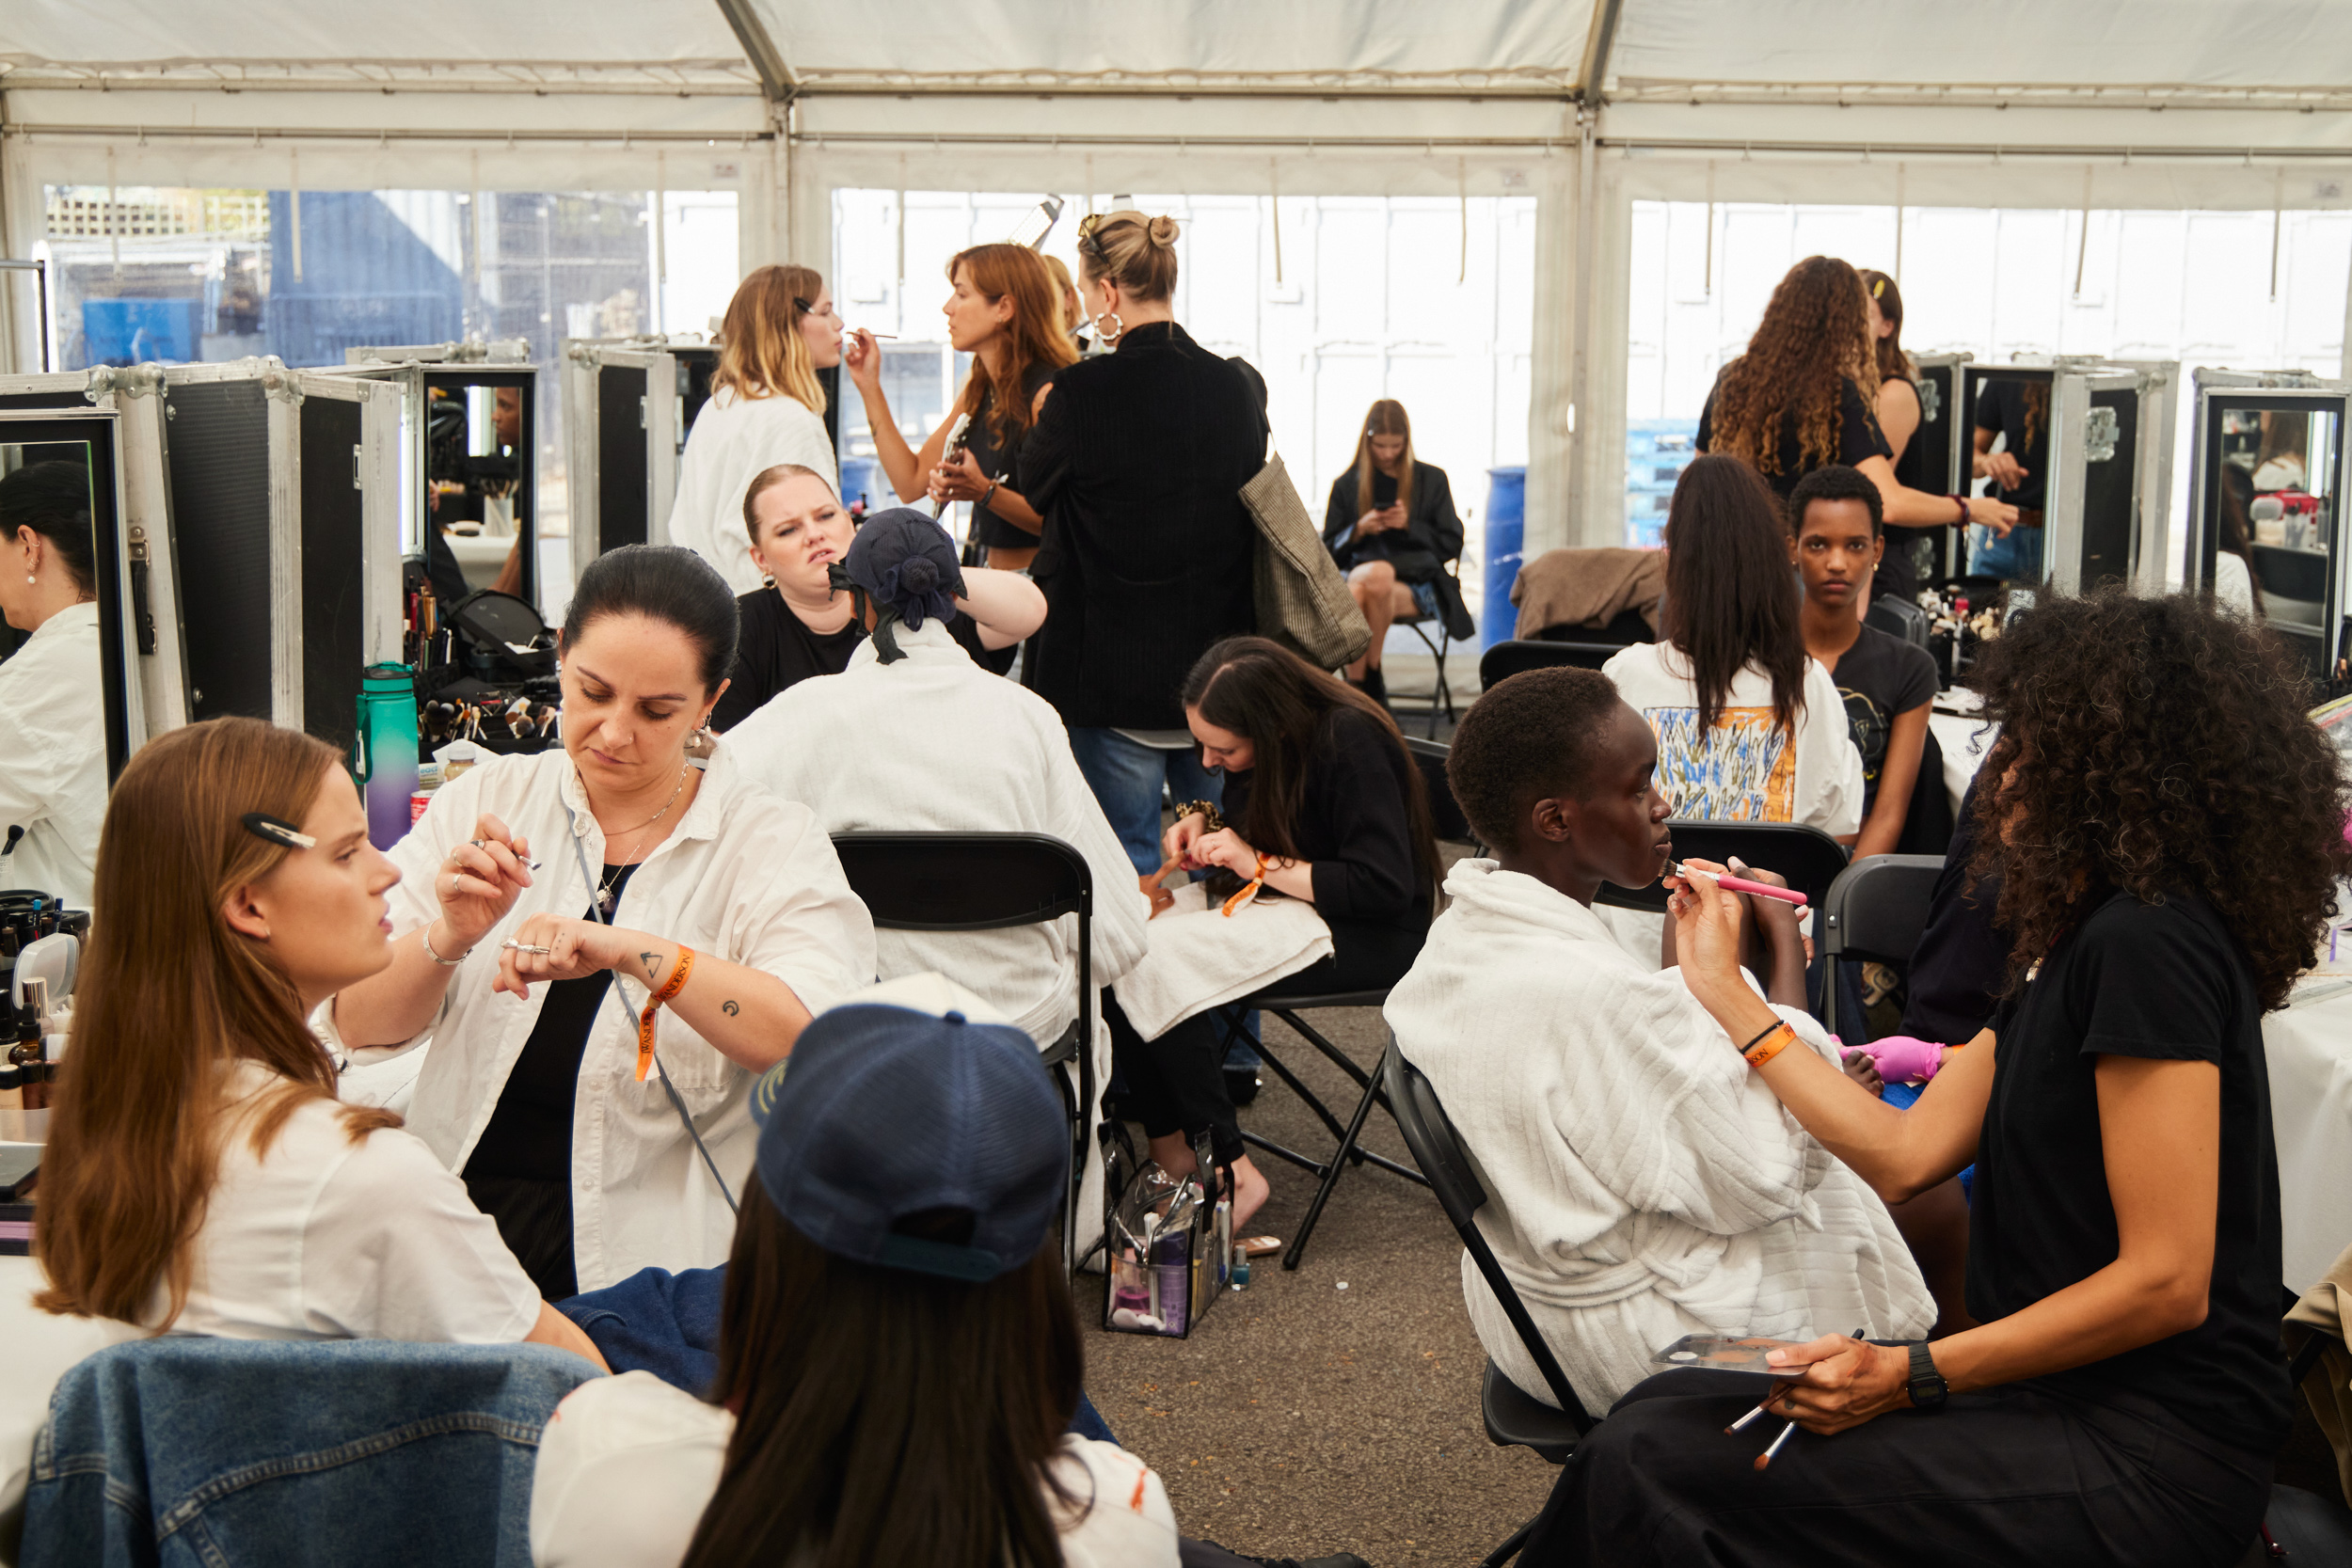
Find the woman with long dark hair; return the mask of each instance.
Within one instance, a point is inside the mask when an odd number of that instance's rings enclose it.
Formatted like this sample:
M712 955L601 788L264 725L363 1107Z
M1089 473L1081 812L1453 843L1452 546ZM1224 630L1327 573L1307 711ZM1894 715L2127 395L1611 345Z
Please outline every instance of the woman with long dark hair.
M1246 636L1218 642L1198 660L1182 688L1183 707L1205 767L1224 774L1223 804L1183 802L1164 840L1168 858L1185 869L1212 871L1211 892L1257 882L1266 891L1311 903L1330 930L1333 956L1281 978L1287 991L1326 992L1385 990L1410 969L1431 919L1440 869L1423 781L1391 718L1372 699L1268 640ZM1234 1224L1242 1225L1266 1196L1266 1183L1245 1154L1218 1055L1221 1036L1210 1013L1196 1013L1147 1043L1114 1000L1105 1002L1105 1017L1155 1160L1177 1176L1193 1171L1192 1141L1212 1132L1218 1163L1234 1169Z
M718 1375L707 1402L640 1370L584 1386L563 1404L542 1438L531 1500L532 1554L542 1568L735 1568L751 1562L843 1568L898 1563L947 1568L1175 1568L1176 1527L1158 1477L1115 1445L1066 1434L1081 1398L1082 1347L1053 1230L1071 1156L1067 1121L1029 1037L985 1015L934 975L887 985L819 1017L803 1035L789 1069L770 1073L754 1099L762 1126L729 1261L720 1318Z
M1727 455L1694 458L1677 482L1666 524L1667 578L1660 642L1630 645L1603 666L1627 703L1645 715L1659 737L1658 784L1677 816L1713 820L1798 822L1849 840L1860 829L1864 784L1862 763L1848 736L1844 705L1832 675L1805 653L1800 616L1802 598L1788 566L1788 532L1778 505L1750 465Z
M814 469L837 490L837 459L823 420L828 399L818 372L841 363L842 325L823 278L815 269L796 264L769 264L754 270L740 283L723 318L721 360L712 379L712 395L697 414L681 455L676 494L668 526L669 541L700 553L739 594L757 588L760 579L742 551L739 524L746 489L755 476L782 463Z
M899 432L882 384L882 356L870 332L850 333L843 359L864 401L878 456L901 502L970 500L974 507L974 540L986 550L986 566L1009 570L1025 569L1034 556L1043 519L1019 491L1019 455L1034 420L1035 402L1058 370L1077 358L1076 347L1060 324L1060 301L1042 260L1025 245L991 244L961 250L946 265L952 292L942 308L954 351L973 356L969 375L948 413L917 453ZM968 420L962 450L949 458L945 450L947 434L960 417Z
M455 1175L391 1113L339 1103L335 1066L304 1022L327 998L394 961L386 899L401 874L367 839L368 819L339 752L298 732L233 717L187 726L145 746L123 770L108 802L97 874L103 918L93 925L43 1163L36 1250L48 1283L36 1304L52 1313L125 1321L152 1332L238 1338L380 1338L464 1343L545 1342L602 1361L579 1329L546 1304Z
M1385 398L1375 401L1366 414L1353 464L1332 482L1324 529L1324 540L1347 576L1350 591L1371 626L1373 635L1364 654L1347 667L1346 679L1378 701L1387 701L1379 654L1389 627L1398 617L1417 615L1445 622L1453 637L1465 640L1476 633L1455 582L1443 568L1460 556L1465 537L1444 470L1415 457L1408 416L1399 401Z
M1880 1101L1810 1050L1787 1050L1783 1025L1736 972L1740 909L1703 864L1672 895L1685 981L1786 1110L1890 1201L1910 1197L1976 1162L1966 1295L1978 1325L1931 1343L1881 1344L1833 1337L1772 1354L1788 1380L1772 1385L1765 1407L1806 1431L1766 1473L1749 1462L1773 1427L1727 1439L1722 1428L1756 1399L1755 1383L1681 1371L1637 1386L1581 1448L1528 1554L1530 1562L1708 1565L2016 1562L2222 1568L2253 1545L2292 1405L2280 1342L2280 1228L2262 1020L2311 964L2352 858L2343 830L2352 795L2336 752L2303 714L2309 692L2278 639L2194 594L2137 598L2119 586L2042 605L1988 645L1971 676L2000 733L1982 769L1975 869L2001 878L1997 927L2010 942L2007 995L1973 1040L1946 1042L1941 1068L1908 1112Z
M1784 499L1805 472L1834 462L1854 467L1880 487L1885 522L1915 527L1980 522L2004 534L2016 520L2016 509L1993 499L1931 494L1908 487L1896 476L1891 447L1874 413L1882 382L1877 344L1868 323L1868 293L1855 269L1843 261L1816 255L1795 263L1776 288L1744 354L1724 366L1702 411L1696 442L1699 451L1738 456L1757 469Z

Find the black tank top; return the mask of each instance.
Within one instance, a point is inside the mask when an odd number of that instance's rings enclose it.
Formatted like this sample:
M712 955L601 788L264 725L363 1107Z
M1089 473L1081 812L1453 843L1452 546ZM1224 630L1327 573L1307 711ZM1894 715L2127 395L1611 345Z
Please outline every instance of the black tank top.
M1931 486L1925 483L1922 431L1915 426L1912 436L1893 464L1894 478L1904 488L1940 493L1940 484L1931 491ZM1917 396L1917 384L1908 376L1891 375L1882 377L1882 388L1888 382L1902 381L1912 385L1915 400Z

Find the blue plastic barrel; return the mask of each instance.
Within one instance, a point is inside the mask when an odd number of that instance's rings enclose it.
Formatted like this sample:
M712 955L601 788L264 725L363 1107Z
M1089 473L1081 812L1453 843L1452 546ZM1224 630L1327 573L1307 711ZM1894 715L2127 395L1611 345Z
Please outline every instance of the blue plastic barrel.
M1481 613L1480 644L1482 650L1515 635L1516 610L1510 596L1523 560L1525 466L1489 468L1489 489L1485 516L1485 595Z
M845 506L853 505L863 497L866 501L869 514L899 505L895 490L891 489L878 459L873 457L845 456L838 460L841 484L840 499Z

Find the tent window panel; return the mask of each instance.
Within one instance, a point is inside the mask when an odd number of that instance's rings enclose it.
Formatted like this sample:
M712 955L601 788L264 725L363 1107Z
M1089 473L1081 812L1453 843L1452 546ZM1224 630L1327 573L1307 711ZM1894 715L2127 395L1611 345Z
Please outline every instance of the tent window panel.
M1122 203L1181 222L1176 316L1195 339L1218 353L1246 356L1266 379L1277 446L1318 516L1333 479L1352 463L1360 419L1376 397L1397 397L1413 417L1417 455L1449 470L1457 504L1472 516L1464 566L1466 596L1477 607L1477 552L1488 467L1526 462L1531 393L1536 205L1532 197L1470 199L1466 267L1463 204L1455 198L1334 197L1291 192L1281 198L1282 280L1275 280L1272 198L1266 196L1137 194ZM948 350L937 304L946 296L946 262L965 246L1004 240L1039 201L1037 193L907 192L904 279L899 278L898 196L895 191L842 187L833 191L833 277L852 324L900 335L883 347L892 410L912 442L927 437L961 385L969 361ZM880 494L871 438L859 400L847 398L841 418L845 492ZM1064 214L1042 245L1078 275L1074 224L1090 207L1108 210L1110 196L1061 192Z
M2079 210L1928 208L1904 212L1904 341L1913 351L1964 350L1988 362L2054 353L2182 362L2181 388L2196 365L2241 369L2306 368L2332 375L2341 369L2347 279L2352 277L2352 212L2288 211L2280 221L2277 299L2271 295L2271 217L2268 212L2092 210L2087 255ZM1720 206L1714 293L1694 301L1686 293L1692 244L1701 235L1705 204L1637 201L1632 208L1628 377L1628 541L1638 543L1658 485L1672 483L1659 436L1692 432L1719 366L1742 350L1772 290L1790 264L1811 253L1841 254L1861 267L1892 265L1892 209L1733 203ZM2185 514L2193 398L2180 397L2172 514Z

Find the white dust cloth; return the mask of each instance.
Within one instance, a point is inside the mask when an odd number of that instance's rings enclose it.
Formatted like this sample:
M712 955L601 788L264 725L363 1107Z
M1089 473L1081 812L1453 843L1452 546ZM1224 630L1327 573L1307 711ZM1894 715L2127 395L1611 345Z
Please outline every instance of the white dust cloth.
M1120 1006L1144 1040L1155 1039L1184 1020L1245 996L1334 954L1330 929L1309 901L1286 897L1260 897L1230 918L1206 899L1203 884L1195 881L1174 891L1174 905L1150 920L1146 955L1115 989Z
M404 878L389 895L395 938L437 919L436 878L454 846L473 838L477 816L488 812L527 841L540 868L509 912L455 970L440 1017L416 1038L376 1050L342 1038L330 1006L313 1018L330 1051L365 1064L432 1038L406 1122L450 1169L462 1172L537 1021L549 986L534 984L527 1000L491 990L502 941L533 913L584 919L594 897L580 861L599 871L607 846L567 754L552 752L489 759L441 786L415 829L389 852ZM649 853L623 890L614 925L655 934L782 978L813 1015L872 980L875 960L871 919L845 881L829 839L805 807L775 800L744 779L724 746L710 760L696 798L673 833ZM718 1265L728 1256L735 1221L655 1073L636 1082L637 1015L647 996L642 982L616 974L585 1041L577 1081L572 1137L575 1267L581 1291L601 1289L650 1265L675 1270ZM658 1053L722 1174L737 1191L751 1168L755 1135L747 1102L753 1073L721 1053L672 1009L658 1014Z
M1708 734L1698 735L1695 689L1688 658L1669 642L1629 645L1602 666L1622 698L1649 722L1658 738L1657 785L1677 817L1717 821L1769 821L1805 824L1838 838L1858 832L1865 784L1862 759L1851 741L1844 703L1828 670L1808 657L1793 736L1780 728L1774 717L1771 679L1751 662L1735 677Z
M93 891L95 862L108 785L99 613L95 603L72 606L49 617L0 668L0 716L5 716L6 744L0 744L0 841L12 827L24 830L12 851L0 856L0 889L34 890L62 896L70 907L88 909Z
M644 1372L633 1371L583 1384L559 1404L540 1436L528 1518L532 1562L538 1568L649 1568L679 1562L718 1484L735 1417ZM1110 1443L1065 1435L1048 1464L1061 1494L1045 1493L1067 1568L1179 1568L1178 1529L1160 1479L1138 1459Z
M1456 863L1445 883L1452 901L1384 1010L1403 1054L1427 1075L1493 1196L1478 1224L1585 1405L1597 1415L1648 1373L1650 1354L1686 1333L1759 1334L1796 1339L1862 1327L1877 1338L1923 1338L1935 1307L1882 1200L1795 1121L1672 969L1649 974L1622 951L1590 910L1534 879L1476 859ZM1461 1269L1469 1312L1487 1354L1523 1390L1550 1403L1544 1381L1466 1252ZM1834 1062L1836 1052L1816 1022L1794 1008L1779 1008L1807 1044Z
M677 489L667 529L670 544L690 547L719 570L738 595L761 587L761 574L749 556L749 532L742 515L743 497L756 474L781 463L811 467L838 492L837 460L821 417L787 395L742 399L731 388L722 388L708 400L694 420L682 454Z
M1099 989L1127 974L1143 954L1150 909L1130 862L1073 758L1064 725L1042 698L976 665L941 622L930 620L919 630L894 628L905 658L884 665L871 638L858 643L842 673L798 682L768 702L722 738L743 776L780 798L807 805L825 832L1028 832L1054 837L1080 851L1093 877L1090 976ZM1046 1046L1057 1039L1076 1016L1076 917L1069 914L1050 924L980 932L876 931L880 978L937 971L979 994Z

